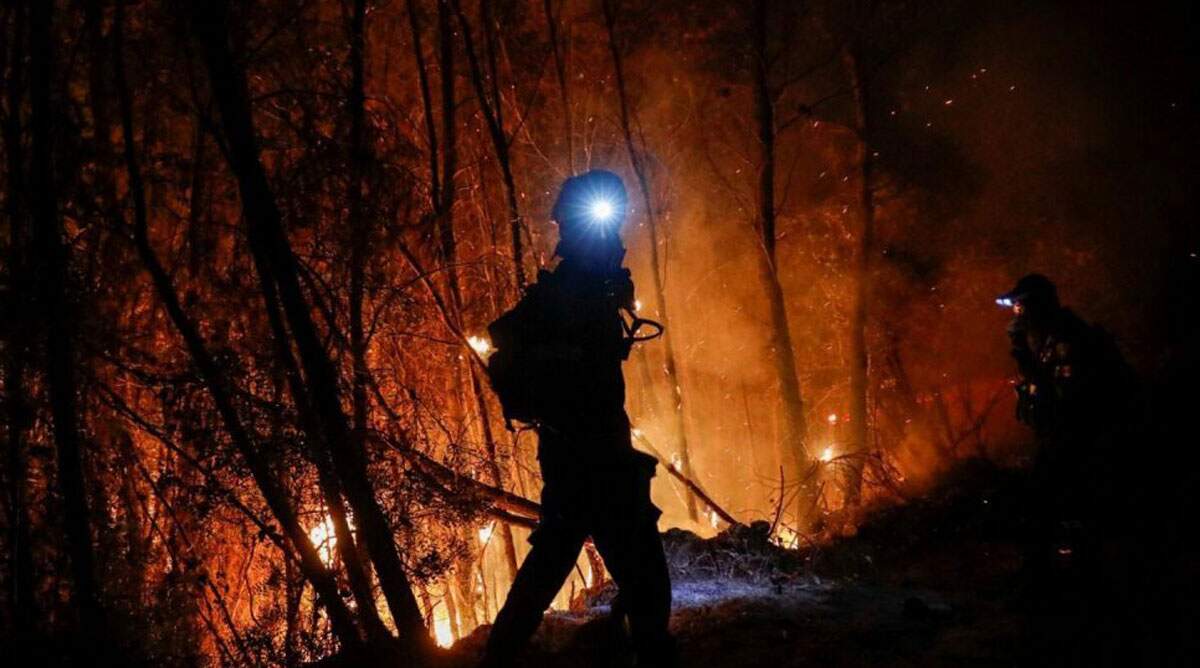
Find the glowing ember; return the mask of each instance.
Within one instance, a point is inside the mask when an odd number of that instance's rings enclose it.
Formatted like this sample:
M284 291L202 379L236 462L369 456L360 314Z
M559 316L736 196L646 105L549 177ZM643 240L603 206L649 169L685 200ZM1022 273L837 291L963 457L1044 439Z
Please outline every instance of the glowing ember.
M774 535L770 538L771 542L786 549L793 549L797 547L799 542L800 535L790 528L785 526L779 526L774 533Z
M436 644L443 648L452 646L455 642L451 625L451 621L448 614L444 608L439 607L435 611L433 624Z
M834 457L834 452L832 447L826 447L822 452L819 458L821 462L830 462Z
M487 338L476 336L468 336L467 341L473 350L485 359L493 353L495 349Z
M486 544L490 539L494 530L494 522L479 529L478 534L480 542Z
M309 539L317 550L319 556L323 563L327 565L332 562L336 541L335 531L331 519L326 515L321 523L310 529L308 533Z

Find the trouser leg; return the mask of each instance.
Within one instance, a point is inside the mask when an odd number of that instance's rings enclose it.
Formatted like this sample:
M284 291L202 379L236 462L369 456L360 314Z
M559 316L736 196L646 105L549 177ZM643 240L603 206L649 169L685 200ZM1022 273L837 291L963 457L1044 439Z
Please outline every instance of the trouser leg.
M621 522L597 528L593 537L606 565L619 589L623 610L628 614L634 647L639 659L639 666L669 666L674 664L674 643L668 631L671 602L670 581L661 541L655 523L651 520L637 521L631 525Z
M541 527L531 539L532 549L519 569L509 594L493 625L489 636L484 666L507 666L531 638L541 621L542 617L574 566L584 541L584 534L571 528Z

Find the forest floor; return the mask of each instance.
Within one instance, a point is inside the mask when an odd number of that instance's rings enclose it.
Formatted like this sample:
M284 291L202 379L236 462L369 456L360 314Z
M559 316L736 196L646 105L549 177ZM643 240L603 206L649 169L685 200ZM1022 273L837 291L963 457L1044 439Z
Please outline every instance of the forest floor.
M663 534L673 577L674 605L671 626L680 647L680 667L907 666L1188 665L1193 656L1172 639L1192 637L1190 617L1182 606L1183 592L1195 583L1195 563L1145 542L1151 523L1141 522L1134 533L1117 532L1097 550L1108 556L1090 563L1079 557L1082 547L1056 543L1042 579L1035 579L1028 563L1030 526L1037 526L1036 509L1030 510L1025 474L968 462L923 497L873 512L853 535L801 550L785 550L767 542L767 524L732 528L707 541L677 529ZM608 614L605 595L576 613L549 613L521 664L529 667L596 668L633 665L624 635ZM457 643L448 656L450 667L469 667L479 658L487 627Z

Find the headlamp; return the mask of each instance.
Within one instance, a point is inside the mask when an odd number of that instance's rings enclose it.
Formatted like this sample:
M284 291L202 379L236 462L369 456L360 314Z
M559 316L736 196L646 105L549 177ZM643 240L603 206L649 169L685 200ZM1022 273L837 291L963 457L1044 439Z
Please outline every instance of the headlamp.
M602 224L606 224L612 221L616 212L616 208L611 200L602 196L598 196L591 200L588 206L588 213L590 218L593 223Z
M623 183L617 175L603 170L593 170L584 174L567 179L559 193L552 211L552 217L560 226L560 232L565 238L590 239L611 239L616 237L625 218L628 199Z

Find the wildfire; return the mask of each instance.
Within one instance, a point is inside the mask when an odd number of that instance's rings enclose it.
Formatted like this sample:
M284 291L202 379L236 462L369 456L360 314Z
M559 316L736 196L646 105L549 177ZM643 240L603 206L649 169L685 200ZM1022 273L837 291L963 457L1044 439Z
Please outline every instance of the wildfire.
M834 457L834 451L832 447L826 447L822 452L819 458L821 462L830 462Z
M455 640L448 612L442 606L435 608L433 623L436 644L441 647L446 648L454 644Z
M486 360L496 350L491 343L486 337L476 336L468 336L466 340L473 350Z
M325 516L320 523L309 530L308 535L310 540L316 549L322 562L328 565L332 562L337 540L331 518Z
M788 527L780 525L776 530L770 540L775 544L786 549L793 549L797 547L799 543L800 535L795 531Z

